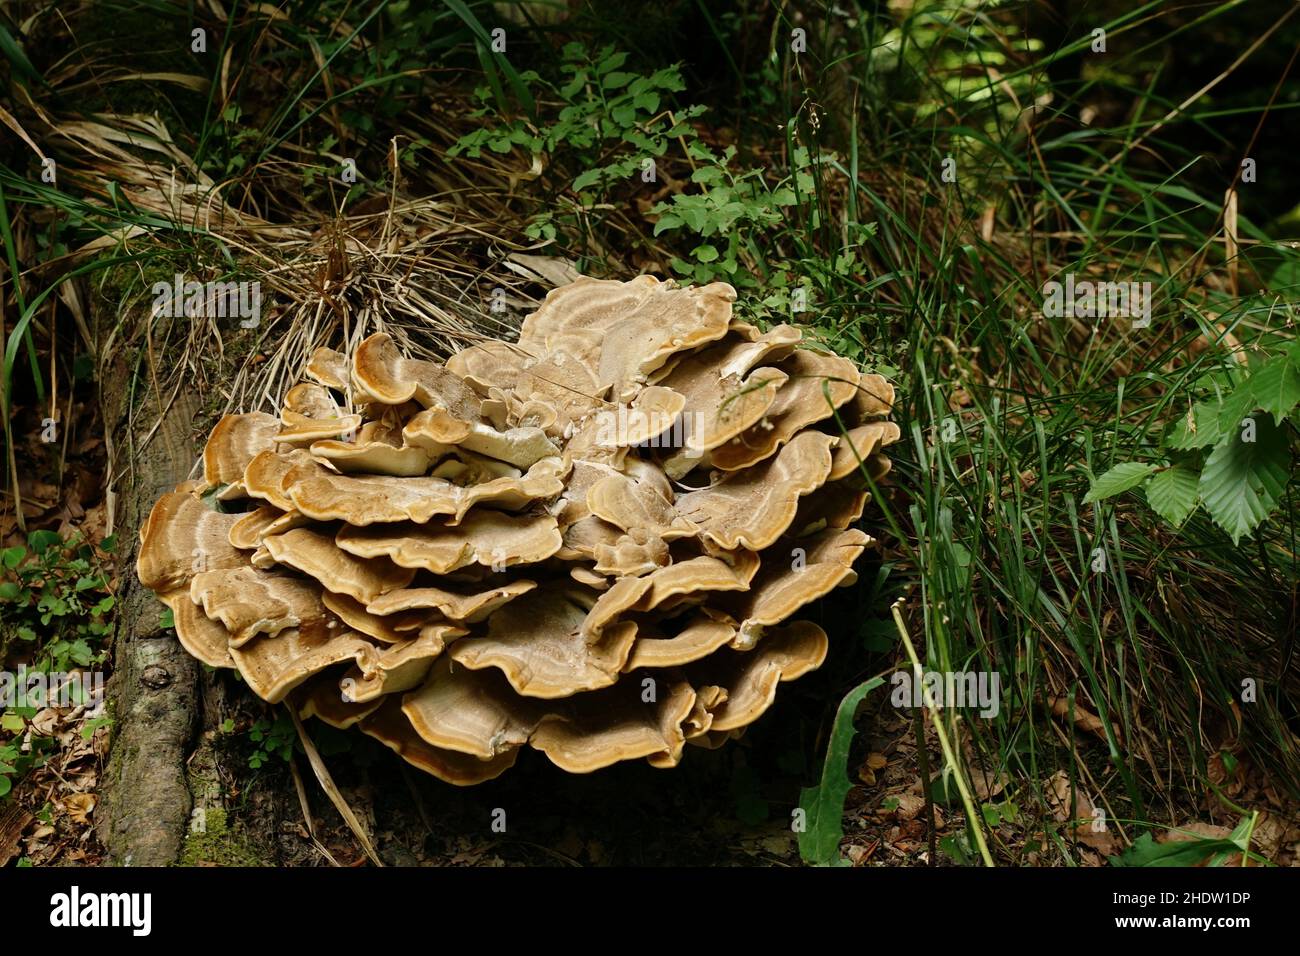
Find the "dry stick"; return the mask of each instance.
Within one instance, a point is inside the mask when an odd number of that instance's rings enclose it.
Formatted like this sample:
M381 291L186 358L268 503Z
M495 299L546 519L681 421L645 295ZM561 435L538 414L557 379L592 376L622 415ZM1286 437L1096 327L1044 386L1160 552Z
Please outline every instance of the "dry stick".
M384 866L377 854L368 836L349 805L343 798L304 727L295 707L286 705L317 780L362 846L367 855L376 866Z
M65 426L62 429L59 459L59 467L58 471L60 484L67 470L67 456L71 433L72 408L73 398L72 390L70 387L65 403L65 410L62 418L56 419Z
M12 494L17 528L21 531L26 531L25 519L22 508L22 498L14 446L12 429L7 406L0 395L0 415L3 415L9 472L12 479Z
M296 761L291 758L289 762L292 777L300 804L309 837L314 846L332 866L341 868L341 865L317 837L313 818L311 814L305 788Z
M50 394L49 398L50 418L55 422L56 430L61 423L58 416L57 367L57 296L50 296L49 323L49 340L51 345L49 361ZM58 474L62 480L62 466Z
M989 867L995 866L986 844L973 801L950 742L941 722L937 709L922 680L921 686L926 708L930 714L931 720L938 736L948 764L951 768L966 811L970 827L985 865ZM900 607L902 598L891 606L892 615L905 646L917 680L921 680L922 668L901 615Z
M934 866L937 858L936 845L936 824L933 799L930 782L929 757L924 737L924 726L921 708L914 708L914 730L917 742L919 770L921 774L928 830L929 855L928 866Z
M1225 258L1230 264L1231 276L1233 284L1232 292L1236 296L1236 256L1241 245L1265 240L1256 240L1244 239L1236 234L1237 186L1244 171L1239 163L1226 194L1224 208L1220 214L1225 223ZM1264 125L1300 51L1298 48L1292 54L1271 94L1268 102L1262 112L1242 155L1244 161L1252 152ZM1209 248L1208 244L1191 261L1195 264L1189 271L1196 274L1200 269L1200 264ZM1227 219L1230 205L1233 225L1230 245L1227 228Z
M9 474L12 481L12 491L17 529L26 532L26 526L22 508L22 498L14 446L12 424L9 412L9 403L6 395L9 383L5 381L0 383L0 412L6 448ZM0 357L7 353L7 318L4 314L4 298L0 295ZM19 276L15 274L12 278L15 292L15 302L18 306L22 301ZM21 306L18 311L21 322Z

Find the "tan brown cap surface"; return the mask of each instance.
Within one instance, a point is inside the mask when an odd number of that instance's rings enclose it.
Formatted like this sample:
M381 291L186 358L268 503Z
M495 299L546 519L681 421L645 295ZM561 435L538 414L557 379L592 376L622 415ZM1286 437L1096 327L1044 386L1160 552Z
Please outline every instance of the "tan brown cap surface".
M275 437L282 425L278 417L265 413L253 413L226 415L214 427L204 448L203 457L204 480L202 490L220 489L217 497L227 500L244 496L243 478L245 469L255 456L265 450L274 450L276 445Z
M871 491L886 487L888 446L900 439L889 382L809 343L796 325L762 329L733 315L734 289L722 283L691 289L643 275L628 282L582 279L555 290L524 321L519 342L481 340L442 363L405 354L419 329L391 324L345 352L318 347L276 411L228 415L217 421L203 451L202 476L162 496L142 526L136 573L169 609L182 647L212 667L237 668L250 692L336 727L372 735L420 770L456 785L482 784L511 768L521 750L537 751L565 771L585 774L627 759L673 768L689 745L712 748L733 740L773 705L781 685L821 665L830 639L818 625L793 619L833 590L856 581L855 565L872 539L858 526Z
M137 575L144 586L159 593L187 585L199 571L237 568L248 564L248 557L229 543L230 531L240 516L216 511L190 490L167 493L155 504L141 530L141 543L137 559Z

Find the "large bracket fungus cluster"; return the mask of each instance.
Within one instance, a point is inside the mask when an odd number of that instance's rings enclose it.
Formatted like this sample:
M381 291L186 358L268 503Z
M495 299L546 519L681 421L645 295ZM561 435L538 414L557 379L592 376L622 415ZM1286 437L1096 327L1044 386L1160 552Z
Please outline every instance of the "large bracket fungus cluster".
M227 415L215 426L204 451L202 480L185 483L158 501L143 529L137 574L173 612L177 636L189 652L212 667L236 667L255 694L340 727L358 726L422 769L456 785L497 777L530 745L568 772L587 772L630 758L673 767L689 743L712 748L739 734L772 704L779 685L821 665L828 637L816 623L791 619L810 602L855 579L853 565L871 539L853 526L865 509L868 483L889 469L880 448L898 439L890 384L825 351L801 345L801 331L785 324L765 332L732 318L733 288L724 284L682 289L644 275L629 282L582 280L554 291L524 322L518 342L482 341L440 364L406 358L383 332L363 340L351 356L320 348L279 412Z

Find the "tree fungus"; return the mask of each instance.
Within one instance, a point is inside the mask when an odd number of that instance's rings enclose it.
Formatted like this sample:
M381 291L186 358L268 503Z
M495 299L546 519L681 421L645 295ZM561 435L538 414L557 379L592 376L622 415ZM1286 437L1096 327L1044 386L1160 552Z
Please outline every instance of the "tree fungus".
M779 685L821 665L828 646L824 630L795 616L812 601L855 579L854 563L872 539L852 525L863 515L869 483L889 470L881 449L899 438L888 382L804 341L798 328L783 324L765 332L732 318L733 288L722 283L685 289L644 276L628 282L583 279L553 291L524 322L518 342L482 341L440 364L406 358L384 332L367 337L350 356L320 348L276 416L260 412L225 416L213 430L203 456L203 476L162 497L143 526L137 574L173 611L177 635L190 654L215 667L236 667L254 693L339 727L358 726L428 773L463 786L496 777L529 745L566 770L582 774L630 758L673 767L688 743L712 748L739 734L772 704Z

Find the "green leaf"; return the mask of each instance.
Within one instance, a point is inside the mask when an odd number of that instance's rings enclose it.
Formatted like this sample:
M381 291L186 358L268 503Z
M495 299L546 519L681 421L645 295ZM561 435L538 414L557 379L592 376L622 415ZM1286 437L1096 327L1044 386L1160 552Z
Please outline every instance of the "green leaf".
M43 85L45 81L29 60L20 44L4 25L0 23L0 51L16 71L29 81L35 81Z
M1281 294L1294 291L1300 288L1300 259L1288 258L1282 262L1273 273L1267 284L1270 291Z
M1088 504L1114 496L1135 487L1143 482L1156 466L1150 463L1126 462L1115 466L1094 480L1083 503Z
M628 57L628 53L620 51L610 53L604 56L596 66L595 71L598 76L610 73L623 65L626 61Z
M593 185L599 181L602 171L599 167L587 171L578 176L573 182L572 187L573 191L579 192Z
M1195 508L1198 500L1198 475L1193 469L1181 464L1177 464L1156 473L1146 487L1146 495L1149 506L1167 523L1174 526L1180 526Z
M939 842L939 849L948 856L959 866L972 866L979 862L970 842L967 831L963 829L954 835L942 838Z
M65 616L70 612L70 607L67 600L57 595L48 593L42 596L38 604L38 610L49 612L49 616Z
M1197 404L1186 417L1179 421L1170 434L1166 443L1170 448L1178 450L1190 450L1208 447L1217 443L1223 435L1218 424L1223 404L1217 400Z
M1289 354L1272 358L1261 366L1250 378L1247 383L1256 407L1272 415L1275 423L1280 425L1283 420L1300 401L1300 372L1292 362Z
M884 683L883 678L876 677L860 685L844 697L837 710L819 784L815 787L801 789L800 807L805 815L805 830L798 834L799 852L806 863L828 865L839 861L839 847L843 837L842 820L845 800L851 785L846 770L850 747L854 734L853 718L859 704L868 693Z
M695 170L691 177L692 182L703 185L712 185L720 183L724 177L723 171L720 167L709 165L704 165Z
M110 726L112 722L112 718L104 716L90 719L85 723L81 729L81 735L84 740L90 740L98 728L105 726Z
M59 544L61 539L57 533L45 529L31 532L28 539L29 546L35 554L42 555L51 547Z
M21 546L15 546L0 551L0 560L5 568L11 570L17 567L22 561L26 553L26 549Z
M7 795L11 789L12 784L8 776L0 773L0 797L3 797Z
M1192 867L1200 865L1215 854L1240 852L1240 848L1232 840L1197 838L1156 843L1149 832L1139 837L1122 855L1109 857L1111 865L1119 867Z
M682 219L678 216L670 213L662 216L656 224L653 233L656 236L666 230L678 228L682 225Z
M1252 386L1254 379L1249 379L1223 400L1218 418L1218 425L1220 440L1238 430L1243 420L1252 414L1258 406L1258 399Z
M1290 455L1285 433L1265 417L1254 418L1255 441L1243 441L1244 428L1228 434L1209 456L1199 480L1199 494L1213 520L1232 537L1234 544L1257 527L1273 510L1282 494L1289 475Z

